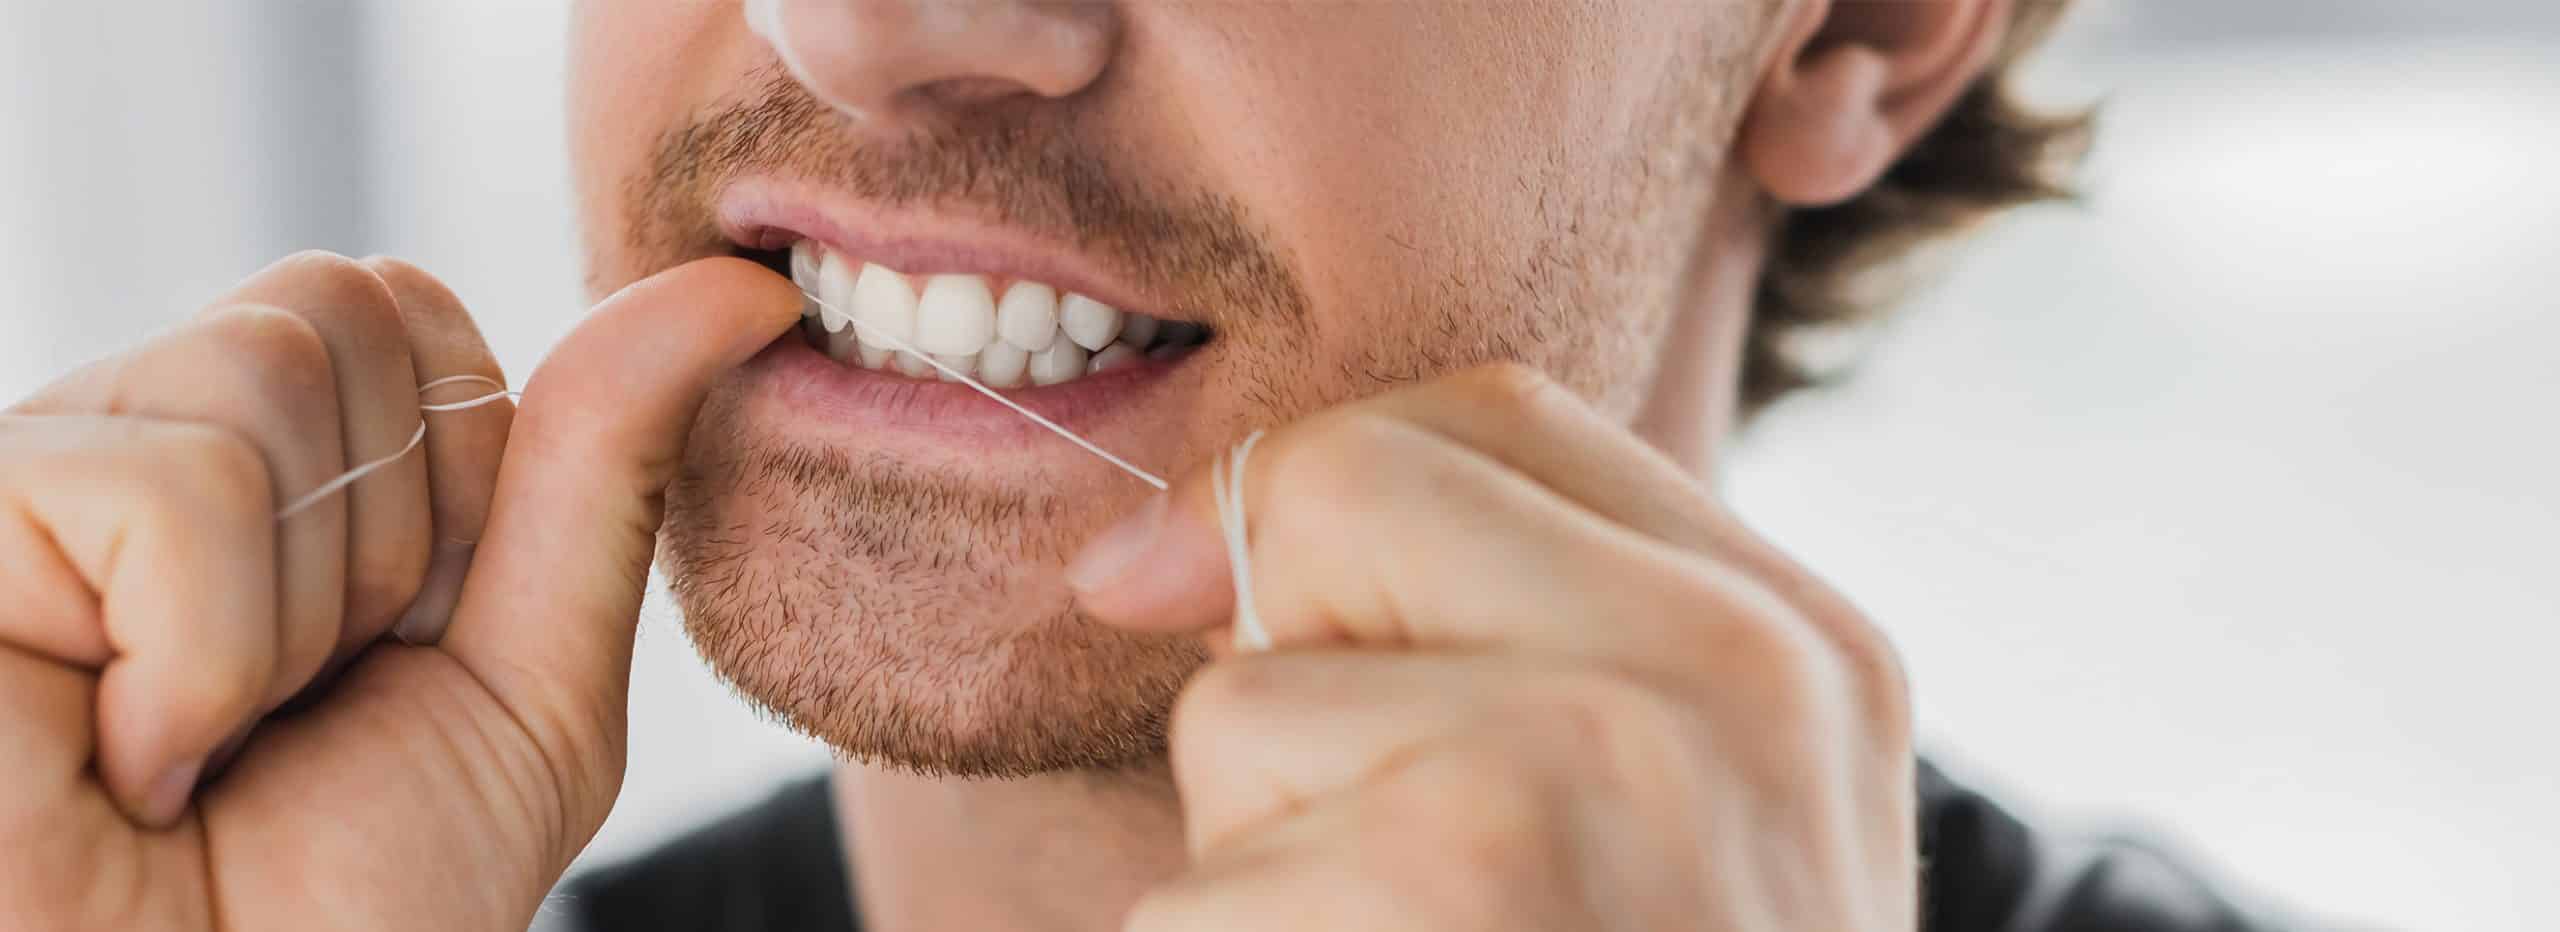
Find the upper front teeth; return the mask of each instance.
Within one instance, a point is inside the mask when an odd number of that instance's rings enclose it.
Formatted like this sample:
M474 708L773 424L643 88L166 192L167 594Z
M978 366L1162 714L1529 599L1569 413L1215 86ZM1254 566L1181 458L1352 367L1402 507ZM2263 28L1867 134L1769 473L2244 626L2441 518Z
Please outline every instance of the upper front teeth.
M997 332L1003 340L1025 351L1036 352L1045 349L1058 338L1058 305L1054 288L1035 282L1016 282L1007 289L997 311Z
M875 264L854 264L804 239L792 247L789 264L794 282L816 299L803 307L813 343L837 360L873 369L889 369L916 378L948 378L915 357L888 349L891 342L933 356L934 360L997 388L1012 388L1028 382L1047 385L1141 361L1151 348L1195 345L1206 337L1201 327L1123 312L1098 300L1028 281L1013 282L998 301L984 275L940 274L924 277L920 293L910 277Z
M914 342L917 348L941 356L971 356L980 352L995 336L995 305L987 283L980 275L943 274L930 277L916 307L916 330Z

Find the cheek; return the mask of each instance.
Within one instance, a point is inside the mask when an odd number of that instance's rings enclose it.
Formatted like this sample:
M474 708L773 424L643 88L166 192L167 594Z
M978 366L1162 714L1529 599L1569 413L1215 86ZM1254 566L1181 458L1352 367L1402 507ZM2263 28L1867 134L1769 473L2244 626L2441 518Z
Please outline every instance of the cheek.
M1681 28L1649 32L1589 15L1557 13L1567 5L1460 4L1246 5L1219 8L1216 25L1156 23L1145 53L1173 59L1137 75L1181 75L1150 90L1183 120L1220 130L1198 136L1204 163L1221 174L1214 185L1244 200L1304 277L1314 305L1311 338L1325 355L1351 363L1337 370L1404 378L1501 358L1536 364L1594 396L1620 398L1643 342L1633 332L1658 329L1661 313L1629 302L1663 296L1634 282L1671 274L1637 261L1619 240L1630 220L1631 185L1650 169L1644 149ZM1331 386L1326 394L1354 394L1380 385Z
M624 0L579 0L573 9L567 66L568 145L581 225L589 251L591 284L600 297L642 265L621 254L630 247L629 195L638 178L650 169L655 146L668 134L717 101L747 93L770 54L746 29L737 2L628 2Z

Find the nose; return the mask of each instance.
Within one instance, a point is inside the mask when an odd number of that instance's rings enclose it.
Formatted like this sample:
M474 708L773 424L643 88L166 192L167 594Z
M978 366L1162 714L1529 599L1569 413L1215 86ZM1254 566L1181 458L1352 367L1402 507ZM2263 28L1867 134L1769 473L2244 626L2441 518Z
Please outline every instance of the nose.
M1074 94L1097 80L1110 60L1118 35L1118 21L1109 3L1092 0L745 0L749 25L773 47L798 80L827 103L874 124L911 120L942 110L973 107L1016 96L1059 98Z

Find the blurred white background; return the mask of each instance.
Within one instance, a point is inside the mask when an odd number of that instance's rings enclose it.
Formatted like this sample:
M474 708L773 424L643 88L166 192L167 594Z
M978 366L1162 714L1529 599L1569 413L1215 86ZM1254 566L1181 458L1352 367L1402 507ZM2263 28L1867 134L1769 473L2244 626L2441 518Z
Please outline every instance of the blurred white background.
M2535 1L2131 0L2088 8L2040 69L2051 97L2107 101L2088 203L2001 223L1875 340L1856 381L1784 407L1754 432L1727 480L1740 508L1880 616L1914 666L1924 734L1955 771L2060 824L2159 830L2268 897L2363 926L2456 930L2551 928L2555 909L2525 897L2560 869L2560 760L2550 659L2560 648L2560 298L2560 11ZM522 376L581 310L561 139L562 7L514 0L349 4L240 0L152 4L145 30L127 4L19 0L0 19L0 398L164 324L271 257L306 246L407 256L442 275L475 305L509 372ZM662 600L645 622L636 671L631 778L591 858L621 856L827 760L822 751L757 719L701 670Z

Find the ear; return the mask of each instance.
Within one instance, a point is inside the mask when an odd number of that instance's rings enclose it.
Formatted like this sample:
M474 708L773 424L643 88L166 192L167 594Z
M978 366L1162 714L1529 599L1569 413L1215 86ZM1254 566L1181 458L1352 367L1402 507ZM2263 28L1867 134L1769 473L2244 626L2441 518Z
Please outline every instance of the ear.
M1870 187L1943 116L1991 62L2005 38L2013 0L1806 0L1789 6L1780 25L1780 43L1755 94L1735 149L1742 168L1778 201L1791 207L1821 207L1844 202Z

